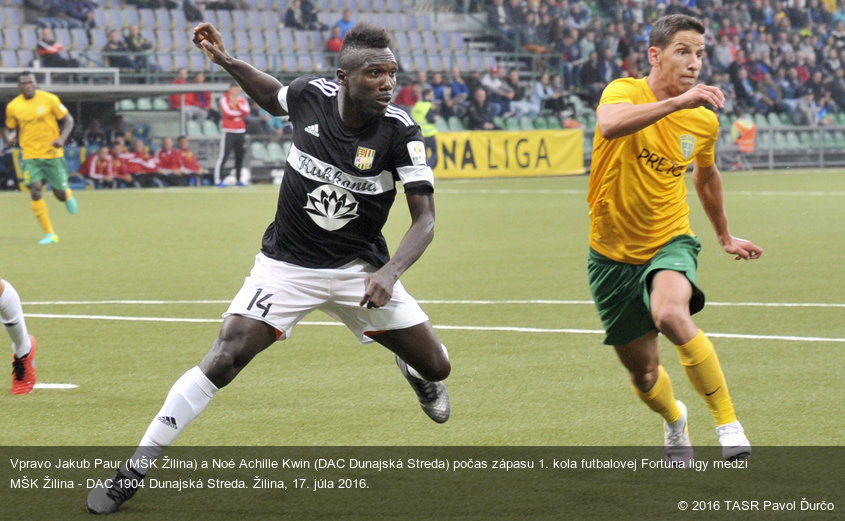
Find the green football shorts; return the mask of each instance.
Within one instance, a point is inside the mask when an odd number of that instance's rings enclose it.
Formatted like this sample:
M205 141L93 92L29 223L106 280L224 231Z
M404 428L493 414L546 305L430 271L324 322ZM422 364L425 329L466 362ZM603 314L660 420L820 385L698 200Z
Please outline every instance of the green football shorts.
M44 181L50 184L52 189L62 191L67 190L68 186L68 175L66 163L63 157L45 159L41 158L23 160L21 166L24 185L28 186L35 182Z
M616 346L628 343L656 328L650 313L650 292L653 275L660 270L674 270L685 274L692 284L692 296L690 300L690 313L694 314L704 308L705 295L695 284L698 254L701 248L698 238L688 235L681 235L674 238L661 248L650 261L642 265L622 263L614 261L598 253L591 248L588 257L588 279L593 298L606 332L604 344Z

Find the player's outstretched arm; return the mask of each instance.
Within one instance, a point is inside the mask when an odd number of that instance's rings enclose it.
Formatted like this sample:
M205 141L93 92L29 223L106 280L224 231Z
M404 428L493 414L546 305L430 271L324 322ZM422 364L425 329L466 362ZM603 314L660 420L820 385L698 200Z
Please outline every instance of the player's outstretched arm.
M725 97L721 90L716 87L699 84L682 94L652 103L638 104L622 103L601 105L597 111L597 122L599 130L605 139L614 139L632 134L649 126L666 116L678 110L695 108L707 105L723 109Z
M261 107L271 114L277 116L287 115L278 102L277 93L283 86L277 79L245 62L232 57L225 49L221 35L217 29L211 24L204 22L195 27L193 33L193 43L205 52L212 62L219 65L225 69L241 87L245 93Z
M407 199L412 221L411 225L394 254L388 263L367 279L365 286L365 293L359 305L370 308L384 306L391 300L394 285L401 275L421 256L433 239L435 219L434 198L432 193L406 193Z
M764 250L751 241L732 236L728 228L728 222L724 205L723 185L721 175L715 164L703 168L694 163L693 176L694 183L703 208L713 226L720 244L726 252L734 255L736 260L742 259L751 260L759 258Z

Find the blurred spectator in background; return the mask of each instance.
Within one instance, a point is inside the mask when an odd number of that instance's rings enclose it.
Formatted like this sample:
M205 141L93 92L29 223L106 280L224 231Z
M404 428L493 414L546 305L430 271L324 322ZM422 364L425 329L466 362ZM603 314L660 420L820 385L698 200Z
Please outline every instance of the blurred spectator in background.
M273 133L269 125L270 114L265 111L262 111L258 104L251 100L249 101L250 111L245 117L246 133L250 135L269 135Z
M158 171L158 163L156 157L149 153L148 148L142 139L136 139L133 143L133 149L131 153L131 157L127 160L128 170L132 174L142 187L153 187L157 186L162 187L166 186Z
M201 185L210 183L211 176L206 169L200 165L195 154L190 149L190 144L188 138L184 136L179 136L178 141L178 147L180 159L180 164L183 175L190 175L190 185Z
M125 146L126 141L131 137L132 131L128 126L124 116L122 115L117 115L113 124L106 133L108 144L118 143L122 139Z
M546 110L552 110L557 116L563 109L562 93L556 91L551 82L549 73L544 72L535 83L530 97L530 101L537 111Z
M538 115L539 111L528 99L528 90L519 77L519 73L517 69L513 68L508 71L506 81L507 85L512 89L514 95L511 101L511 107L514 113L514 117L518 117L527 116L533 120Z
M487 92L485 88L480 86L473 91L473 98L467 112L468 118L468 126L470 130L496 130L501 129L494 122L495 116L489 105L487 98Z
M245 137L246 129L245 117L250 113L250 107L247 99L241 96L241 87L236 83L230 85L229 89L220 100L220 108L222 116L222 124L223 140L218 159L215 165L214 180L218 187L226 186L223 182L225 177L222 172L230 155L234 155L234 173L236 186L246 186L242 178L242 172L246 151L246 141Z
M82 176L90 180L96 189L105 188L116 188L116 183L114 177L112 159L107 146L103 145L98 148L95 153L91 153L90 149L85 161L79 171Z
M86 129L82 133L80 144L88 148L89 151L93 151L97 147L106 146L108 143L106 132L103 130L101 122L98 118L93 118L89 123Z
M111 29L108 33L106 44L103 46L102 51L105 61L106 66L111 67L116 67L122 69L127 69L136 70L138 68L133 56L129 55L129 49L123 40L120 33L117 29Z
M113 175L118 187L124 188L141 186L135 182L133 175L129 171L129 165L125 158L128 154L124 142L117 142L112 144L110 152L112 159L112 168Z
M340 28L336 24L332 29L328 40L326 40L326 52L331 53L336 55L340 53L340 48L343 47L343 38L340 34ZM333 65L336 60L337 60L337 56L330 56Z
M509 117L513 115L513 111L511 104L515 94L513 90L504 79L502 74L502 70L499 66L495 65L488 70L490 71L481 78L481 84L486 88L488 101L489 106L496 116Z
M450 102L450 110L454 116L461 117L465 114L470 102L469 98L470 90L467 84L462 77L459 66L452 66L450 73L450 78L448 98Z
M411 108L420 98L422 90L422 86L419 80L415 79L409 84L403 87L395 97L393 102L408 112L410 112Z
M186 105L189 107L196 107L202 110L190 109L192 113L196 115L196 119L201 122L206 119L210 119L216 122L220 122L220 115L213 107L213 101L211 91L199 91L186 94ZM193 83L199 85L207 85L207 80L204 72L197 72L193 79Z
M341 19L334 25L340 28L340 35L342 39L345 35L346 31L350 28L355 25L355 21L353 19L353 15L351 10L347 8L343 10Z
M70 57L68 53L64 51L64 44L56 41L52 29L48 27L44 27L40 29L40 38L37 43L37 52L42 66L47 67L78 67L80 63L75 59Z
M497 50L512 50L514 35L514 27L509 17L508 9L504 6L504 0L492 0L487 12L487 25L497 33Z
M153 44L141 34L140 28L136 23L129 26L129 32L125 39L126 44L129 50L135 54L133 58L137 70L154 70L158 67L151 67L149 60L149 56L153 48Z
M73 21L73 25L69 24L69 27L78 27L88 29L95 27L94 14L98 7L96 3L88 0L68 0L60 2L61 6L68 19Z
M301 0L293 0L288 3L288 7L283 16L283 21L284 27L297 30L304 30L309 29L308 24L304 17Z
M438 160L437 141L436 137L437 133L436 121L440 118L437 107L434 102L434 91L430 88L426 87L422 91L420 100L411 108L410 114L413 120L420 126L426 150L426 164L432 169L436 167Z
M173 84L178 85L182 85L187 84L188 80L188 76L189 72L187 68L180 68L177 70L177 74L173 81ZM175 93L169 96L169 100L172 108L178 110L181 108L183 100L184 95L180 93Z
M162 138L162 146L156 155L156 160L160 179L163 179L168 186L182 186L187 185L187 179L182 175L181 158L180 152L173 147L173 140L170 136Z

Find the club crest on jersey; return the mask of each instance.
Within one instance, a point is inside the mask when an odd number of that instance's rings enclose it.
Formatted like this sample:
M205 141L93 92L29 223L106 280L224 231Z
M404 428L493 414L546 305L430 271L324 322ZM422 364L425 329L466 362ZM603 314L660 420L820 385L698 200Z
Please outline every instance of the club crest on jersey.
M334 231L341 228L351 221L358 217L358 203L352 193L336 186L326 184L318 187L308 194L305 209L309 217L319 226L328 231Z
M367 170L372 169L375 152L376 150L358 146L356 156L354 160L354 165L357 169L362 170Z
M424 143L421 141L412 141L407 144L408 151L413 164L421 166L426 164L426 152Z
M681 151L684 158L689 159L693 152L695 147L696 140L694 136L688 134L684 134L679 137Z

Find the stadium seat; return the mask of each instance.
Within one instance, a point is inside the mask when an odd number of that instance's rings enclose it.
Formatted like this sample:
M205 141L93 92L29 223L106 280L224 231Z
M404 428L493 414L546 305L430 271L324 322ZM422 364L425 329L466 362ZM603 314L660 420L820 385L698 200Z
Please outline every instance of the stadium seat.
M153 109L159 111L164 111L171 110L172 108L169 101L166 97L158 96L152 99L153 105Z
M37 48L39 37L36 31L38 30L32 26L28 26L21 28L20 32L21 42L21 48L33 49L33 50Z
M507 130L513 130L511 131L520 130L520 128L521 130L519 121L515 118L511 117L504 120L505 126L503 127Z
M174 42L172 36L172 32L169 28L155 29L155 39L156 49L160 52L169 52L176 49L174 47Z
M419 30L425 32L429 32L434 29L434 25L431 13L427 12L422 12L417 15L417 19L419 23Z
M198 137L203 135L202 129L200 124L196 121L190 119L185 121L185 135L189 137Z
M181 31L185 31L189 29L189 25L185 15L184 11L180 9L174 9L170 11L171 17L171 25L172 29Z
M119 112L136 111L136 106L134 100L129 98L125 98L118 101L118 105L117 109Z
M518 125L521 130L525 130L527 131L536 129L535 128L533 121L530 117L526 116L521 116L518 121Z
M558 117L554 115L550 115L546 117L547 127L549 129L555 130L562 129L562 125Z
M160 29L171 29L173 26L173 20L170 9L162 8L157 8L153 10L153 12L155 17L156 27ZM174 9L173 12L180 11L182 10Z
M247 13L247 27L252 35L257 31L263 31L267 26L267 17L263 11L255 10L249 10ZM276 28L271 22L270 27Z
M189 68L190 70L196 72L201 71L205 71L208 67L209 62L204 53L197 49L196 52L188 52Z
M546 118L542 117L536 117L533 121L533 125L535 129L542 130L548 129L548 124Z
M767 121L769 125L770 126L774 127L778 127L782 125L782 123L780 119L777 114L778 113L772 112L770 112L767 116Z
M265 71L272 70L268 62L266 54L262 52L254 52L250 54L249 63L254 67L261 71Z
M87 32L85 29L75 28L70 30L72 47L71 48L78 51L82 51L88 49L89 45L89 40Z
M137 11L140 22L140 26L142 29L153 30L157 29L158 27L154 11L151 9L146 8L142 8Z
M174 67L173 59L172 54L164 53L159 53L155 55L155 62L161 70L161 71L166 72L173 71Z
M765 128L769 128L770 126L769 122L765 115L761 113L756 113L754 116L754 121L759 129Z
M10 27L2 30L2 48L9 50L16 50L21 47L21 38L19 29L16 27Z
M246 29L236 29L233 31L234 37L234 45L232 49L241 52L249 52L252 48L253 43L252 42L249 34L248 34ZM259 48L255 50L263 50L263 48Z
M8 7L4 7L1 12L3 17L3 25L7 28L20 28L24 24L24 20L22 15L22 11L20 8Z
M117 11L122 12L123 26L127 28L132 25L141 25L140 15L139 17L138 9L133 6L128 6ZM149 27L148 30L152 31L155 27Z
M136 109L140 111L153 111L153 106L151 98L147 97L139 97L136 101Z
M266 146L267 153L270 160L275 163L286 163L286 155L280 143L273 141L274 142L269 142Z
M404 24L408 31L420 31L419 21L414 13L406 13L402 15L404 18Z
M201 128L203 135L213 137L220 137L221 133L220 129L217 123L207 118L202 124Z
M35 58L35 51L31 49L26 49L22 48L17 50L18 63L20 67L28 67L32 66Z
M801 142L797 132L793 131L788 131L785 136L787 144L787 148L790 150L796 150L802 148Z
M437 118L435 122L435 127L438 131L439 132L447 132L451 131L451 129L449 125L447 120L443 118Z
M314 71L315 67L312 61L311 53L306 52L299 52L298 55L298 71L305 73Z
M2 49L0 52L0 66L7 68L15 68L20 67L18 59L18 55L15 50L7 49Z
M96 28L91 30L89 34L90 38L90 48L97 50L102 49L107 43L107 35L105 29L98 29Z
M250 145L249 149L250 153L250 158L252 162L264 163L270 162L270 158L268 154L265 146L263 142L257 141L253 141Z
M170 37L172 41L173 50L178 51L189 51L194 47L191 41L189 40L187 30L175 28L170 31Z
M71 174L79 171L81 164L81 151L79 146L73 145L66 145L64 148L64 155L66 164L67 172Z
M136 123L132 128L132 137L135 139L141 139L149 145L150 139L151 129L149 125L145 123Z
M465 131L466 128L462 121L459 117L455 116L451 116L448 120L449 127L451 131Z

